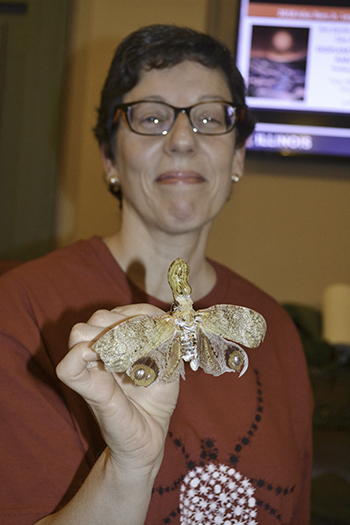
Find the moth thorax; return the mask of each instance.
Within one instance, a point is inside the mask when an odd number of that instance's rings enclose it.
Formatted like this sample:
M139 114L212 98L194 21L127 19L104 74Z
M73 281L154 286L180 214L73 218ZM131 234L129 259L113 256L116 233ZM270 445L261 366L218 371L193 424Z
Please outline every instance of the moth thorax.
M192 328L185 325L183 328L181 335L181 340L182 356L185 361L190 361L197 357L197 340L196 333L193 327Z

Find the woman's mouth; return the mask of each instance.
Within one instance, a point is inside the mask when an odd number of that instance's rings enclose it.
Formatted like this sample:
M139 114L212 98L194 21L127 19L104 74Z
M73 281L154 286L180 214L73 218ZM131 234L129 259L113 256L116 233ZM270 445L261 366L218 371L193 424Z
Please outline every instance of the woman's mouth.
M205 182L204 177L197 172L191 171L178 171L172 170L174 171L168 171L163 173L157 177L156 182L163 184L196 184Z

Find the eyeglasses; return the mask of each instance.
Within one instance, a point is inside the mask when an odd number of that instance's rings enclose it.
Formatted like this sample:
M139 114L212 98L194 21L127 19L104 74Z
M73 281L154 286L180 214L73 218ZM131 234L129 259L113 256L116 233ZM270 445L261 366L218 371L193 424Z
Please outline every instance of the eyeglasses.
M166 135L171 129L179 113L186 114L195 133L207 135L219 135L228 133L232 131L238 121L243 119L245 109L237 107L230 103L223 101L210 101L200 102L192 106L183 108L179 108L163 102L155 101L138 101L130 103L118 105L113 121L113 126L115 126L120 116L121 112L125 114L127 122L131 130L136 133L142 135Z

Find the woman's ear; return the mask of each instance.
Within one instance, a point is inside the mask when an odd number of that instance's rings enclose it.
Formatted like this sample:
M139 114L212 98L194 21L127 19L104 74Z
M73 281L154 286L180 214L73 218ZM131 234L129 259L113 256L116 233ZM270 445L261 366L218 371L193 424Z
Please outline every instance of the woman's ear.
M244 145L242 147L236 148L233 160L232 167L232 180L238 181L242 176L243 174L246 149Z
M101 157L104 169L105 177L107 183L109 184L112 182L112 178L115 181L119 180L117 170L111 158L107 156L106 152L104 147L102 146L100 150Z

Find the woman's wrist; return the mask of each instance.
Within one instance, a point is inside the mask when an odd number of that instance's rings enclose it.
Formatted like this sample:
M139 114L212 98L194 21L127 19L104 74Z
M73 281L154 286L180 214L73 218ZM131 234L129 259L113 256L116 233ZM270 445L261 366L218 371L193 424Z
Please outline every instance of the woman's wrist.
M123 479L123 488L127 485L134 486L136 485L143 486L143 491L147 485L152 490L154 482L160 468L163 458L163 449L158 457L148 463L140 465L132 464L127 464L125 460L121 462L117 456L112 453L110 449L107 446L104 452L103 467L104 468L106 477L113 483L118 483Z

